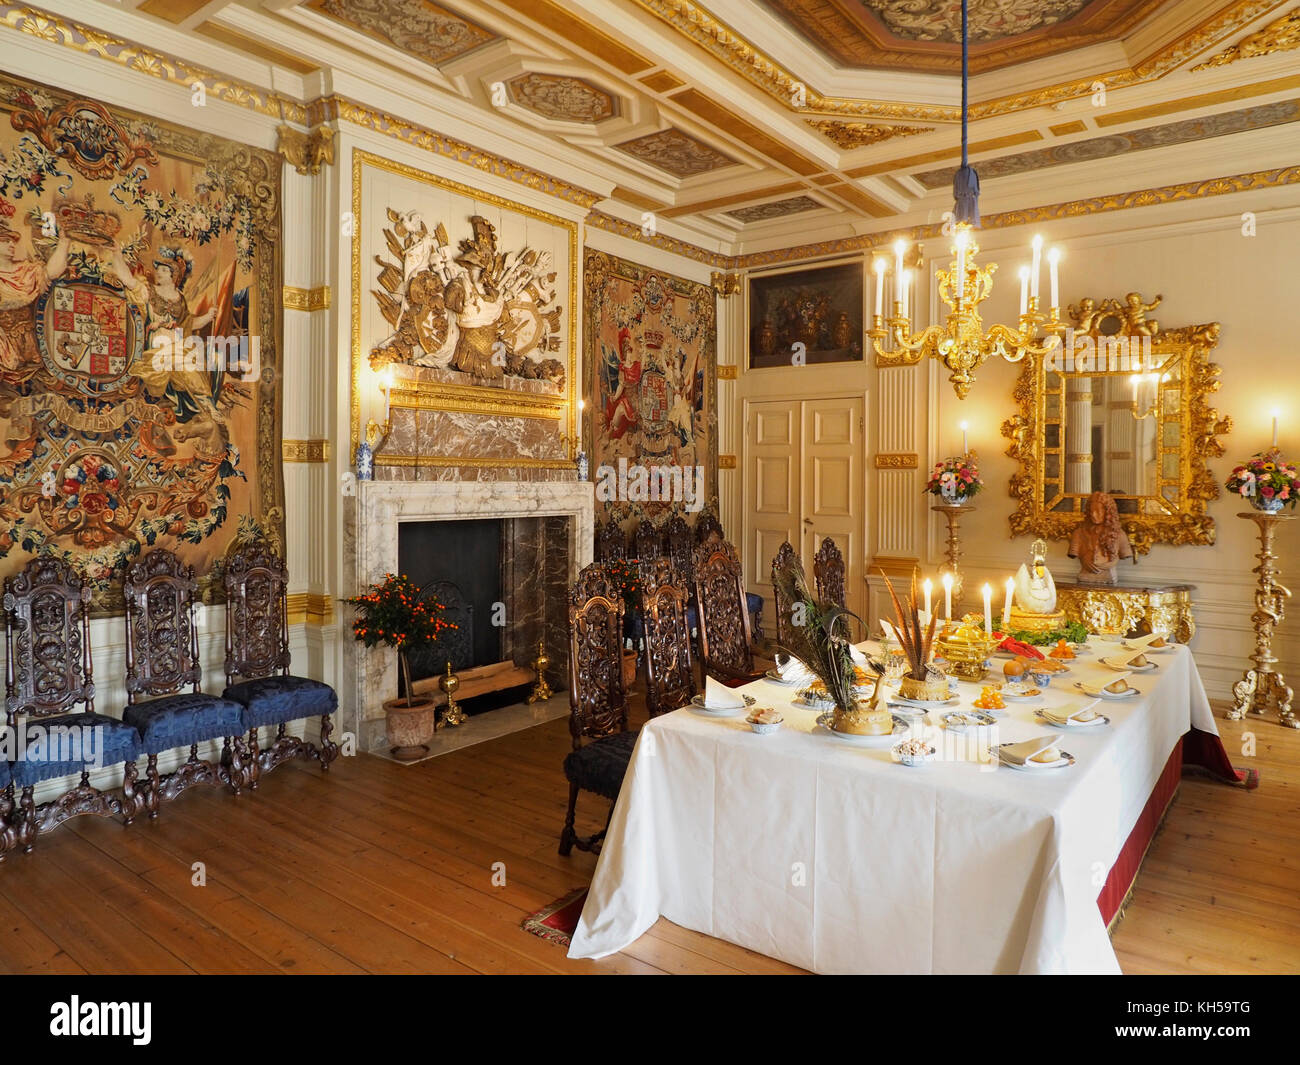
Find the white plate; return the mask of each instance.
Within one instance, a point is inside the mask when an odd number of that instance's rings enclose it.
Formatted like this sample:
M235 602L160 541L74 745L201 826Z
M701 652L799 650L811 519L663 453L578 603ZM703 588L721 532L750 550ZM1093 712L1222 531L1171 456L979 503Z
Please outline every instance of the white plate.
M1139 690L1131 686L1124 694L1118 694L1107 691L1101 686L1085 686L1081 683L1076 683L1077 688L1092 697L1118 701L1129 699L1141 694Z
M833 713L823 713L817 720L817 725L837 739L850 744L869 747L884 748L892 747L902 739L907 738L910 732L909 723L897 716L892 716L893 728L891 733L883 735L860 735L841 733L832 728Z
M986 710L971 710L967 711L954 711L940 715L940 719L946 729L961 732L970 729L976 729L990 727L998 723L991 712ZM986 721L974 720L975 715L982 715L990 719ZM960 718L968 719L963 723Z
M756 704L756 698L747 694L742 694L745 706L724 708L712 708L704 705L704 696L700 695L693 696L690 702L693 708L704 713L717 716L730 716L741 712Z
M1064 723L1059 723L1053 720L1040 709L1034 711L1036 719L1049 726L1069 730L1090 728L1110 724L1109 718L1100 714L1090 721L1086 722L1071 721Z
M1043 689L1039 688L1034 689L1034 694L1012 692L1004 685L1000 692L1003 698L1019 702L1027 702L1039 700L1042 697Z
M1174 644L1168 641L1164 647L1154 647L1147 645L1135 645L1125 641L1120 645L1126 650L1151 654L1166 654L1173 650Z
M800 696L796 696L791 701L791 705L798 708L814 710L822 710L833 709L834 705L833 701L827 700L809 701Z
M1036 772L1071 766L1075 761L1074 757L1065 751L1061 751L1061 759L1053 763L1036 763L1028 764L1016 763L1001 758L1000 747L992 747L989 751L997 753L999 764L1004 767L1027 772Z
M772 682L780 684L784 686L793 686L800 682L796 680L789 680L782 678L780 674L774 669L770 669L765 672L764 677Z
M1133 665L1121 657L1112 656L1100 659L1101 663L1118 672L1148 672L1159 668L1155 662L1148 662L1142 666Z

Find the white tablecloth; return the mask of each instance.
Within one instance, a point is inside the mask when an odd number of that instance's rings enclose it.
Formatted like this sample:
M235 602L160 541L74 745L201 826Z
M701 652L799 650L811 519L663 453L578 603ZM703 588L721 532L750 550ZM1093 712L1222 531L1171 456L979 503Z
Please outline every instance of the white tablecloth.
M1094 654L1071 663L1038 704L1012 703L985 745L939 728L933 711L926 733L939 758L918 769L894 763L889 750L853 746L816 727L817 712L792 706L793 691L764 679L740 689L784 713L785 723L775 735L754 735L743 717L709 718L687 708L651 721L641 730L569 955L598 958L625 948L663 916L675 923L820 973L1117 973L1120 969L1095 900L1175 746L1190 726L1217 735L1208 700L1189 651L1181 646L1155 657L1157 672L1131 675L1141 697L1099 704L1112 724L1091 729L1054 730L1033 720L1033 708L1083 698L1074 680L1107 682L1117 676L1097 661L1109 645L1093 641ZM1018 771L987 762L987 744L1025 739L1052 731L1077 761L1067 769ZM960 684L962 706L978 697L978 685Z

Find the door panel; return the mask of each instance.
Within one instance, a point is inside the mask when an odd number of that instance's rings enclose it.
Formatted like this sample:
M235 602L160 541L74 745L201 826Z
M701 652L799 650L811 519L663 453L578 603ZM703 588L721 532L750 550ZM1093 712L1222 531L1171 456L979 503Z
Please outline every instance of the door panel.
M744 527L747 535L741 548L746 588L765 598L764 620L767 624L772 618L771 562L783 541L788 540L797 547L799 540L802 471L798 453L800 405L787 399L746 403L745 465L746 469Z
M863 559L865 434L864 429L864 402L861 396L831 399L807 400L803 402L802 475L803 493L800 523L804 531L801 555L811 585L815 553L824 538L830 537L843 553L846 566L846 607L864 617Z

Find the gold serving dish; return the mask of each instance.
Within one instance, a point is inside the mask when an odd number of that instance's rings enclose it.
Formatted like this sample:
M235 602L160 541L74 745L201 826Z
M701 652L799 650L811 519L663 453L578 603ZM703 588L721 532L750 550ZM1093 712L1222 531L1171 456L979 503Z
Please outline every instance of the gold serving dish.
M987 659L997 645L997 641L984 633L982 628L968 622L964 622L954 629L948 629L935 642L936 653L944 659L953 675L965 680L977 681L984 677Z

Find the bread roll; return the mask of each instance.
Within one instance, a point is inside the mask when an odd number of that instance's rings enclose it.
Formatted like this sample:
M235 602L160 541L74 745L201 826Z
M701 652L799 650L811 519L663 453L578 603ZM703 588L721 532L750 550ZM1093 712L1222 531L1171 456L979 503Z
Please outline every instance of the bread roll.
M1049 764L1060 760L1061 756L1059 749L1054 746L1051 746L1033 756L1030 760L1035 762Z

